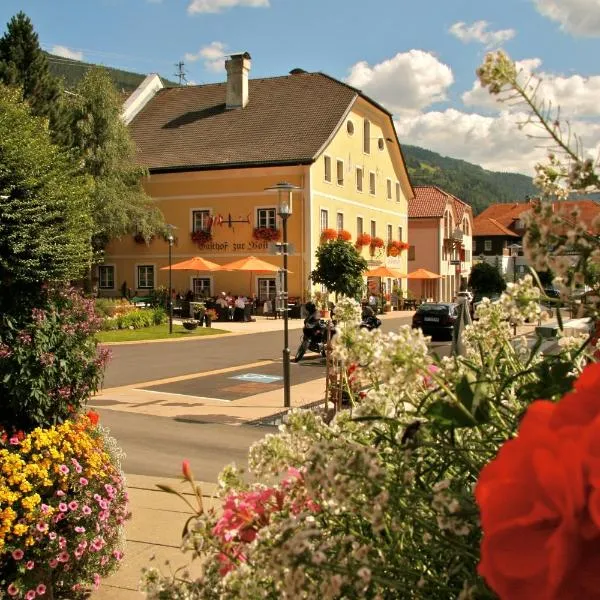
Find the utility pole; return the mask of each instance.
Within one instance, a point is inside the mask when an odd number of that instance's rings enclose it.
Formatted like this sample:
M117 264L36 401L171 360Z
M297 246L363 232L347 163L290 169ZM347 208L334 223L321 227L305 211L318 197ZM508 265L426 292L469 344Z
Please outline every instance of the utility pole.
M173 75L178 78L179 82L179 86L183 86L184 83L187 83L187 80L184 68L185 63L182 61L180 61L174 65L177 67L177 72Z

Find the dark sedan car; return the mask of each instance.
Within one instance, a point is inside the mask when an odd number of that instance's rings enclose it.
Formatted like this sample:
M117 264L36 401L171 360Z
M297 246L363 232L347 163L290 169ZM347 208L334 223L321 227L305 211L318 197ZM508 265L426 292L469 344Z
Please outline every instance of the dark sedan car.
M419 306L413 317L412 323L412 327L422 329L423 333L432 337L443 336L451 339L454 324L458 316L458 305L454 303L424 303Z

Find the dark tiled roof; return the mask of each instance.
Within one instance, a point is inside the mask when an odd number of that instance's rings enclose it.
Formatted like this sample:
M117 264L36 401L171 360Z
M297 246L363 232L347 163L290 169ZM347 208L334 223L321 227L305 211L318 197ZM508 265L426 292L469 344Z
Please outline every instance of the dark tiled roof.
M137 159L140 164L152 170L186 168L212 168L255 165L309 163L313 161L335 130L358 94L357 90L321 73L300 73L281 77L249 80L249 102L245 108L225 110L226 83L161 89L137 115L129 126L137 148Z

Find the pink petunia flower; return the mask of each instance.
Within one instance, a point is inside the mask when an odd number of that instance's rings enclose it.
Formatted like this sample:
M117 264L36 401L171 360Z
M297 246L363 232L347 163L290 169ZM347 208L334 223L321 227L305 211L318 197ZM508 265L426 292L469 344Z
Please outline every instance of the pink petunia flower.
M57 536L56 532L53 532L53 531L49 533L48 536L50 540L54 540L58 537Z
M26 568L29 570L31 570L34 568L35 564L36 563L32 560L28 560L26 564Z
M77 526L74 528L75 532L80 533L84 533L86 531L85 527L79 526Z
M28 600L34 600L36 596L36 591L33 589L29 590L28 590L25 596L25 599Z
M59 502L59 507L58 507L61 512L67 512L68 508L68 506L66 503L62 502L60 504Z
M69 473L70 472L69 468L65 465L64 464L59 466L59 472L65 475Z
M39 584L36 588L36 593L41 596L45 594L46 592L46 586L43 584Z
M7 591L10 596L16 596L19 592L18 588L13 584L15 583L12 583L8 586Z
M60 553L57 558L58 561L64 563L68 562L69 558L69 553L65 551L64 551Z
M48 531L48 524L44 522L39 522L36 524L36 528L39 532L43 533L47 531Z
M92 511L92 510L89 506L85 505L84 505L81 510L84 515L90 515Z
M79 479L79 483L83 486L86 486L88 484L88 480L84 477L82 477Z
M68 506L71 511L75 511L78 508L79 504L77 501L73 500L74 501L69 502Z
M53 569L57 567L58 565L58 560L54 559L50 559L52 560L49 560L49 566Z
M21 560L24 556L24 554L23 550L19 549L15 549L12 553L12 555L13 559L17 561Z

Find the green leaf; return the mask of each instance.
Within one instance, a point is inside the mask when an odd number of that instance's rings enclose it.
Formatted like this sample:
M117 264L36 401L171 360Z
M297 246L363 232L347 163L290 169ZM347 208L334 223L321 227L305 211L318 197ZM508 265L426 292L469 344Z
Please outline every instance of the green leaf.
M479 424L466 408L455 403L451 403L440 400L433 403L426 411L426 416L439 425L452 428L459 427L473 427Z

